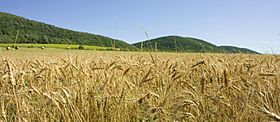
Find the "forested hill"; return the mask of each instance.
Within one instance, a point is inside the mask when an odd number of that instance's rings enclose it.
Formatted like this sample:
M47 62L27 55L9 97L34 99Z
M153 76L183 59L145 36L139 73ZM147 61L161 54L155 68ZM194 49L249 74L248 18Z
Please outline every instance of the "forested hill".
M219 53L258 53L249 49L244 48L240 48L231 46L217 46L215 45L200 39L192 38L188 37L172 36L164 36L166 37L161 37L136 43L134 44L133 45L140 49L147 51L153 51L158 50L156 51L177 52L200 52Z
M68 44L69 42L73 44L87 45L91 45L109 47L113 47L125 49L136 49L135 47L123 41L114 39L107 37L99 35L91 34L83 32L79 32L61 28L51 25L31 20L11 14L0 12L0 42L3 43L15 43L15 39L17 43L42 43L49 44L47 43L58 44ZM16 36L18 33L18 38L16 39L17 36Z
M219 46L219 47L223 52L232 53L253 53L258 54L258 52L245 48L241 48L232 46Z
M258 53L249 49L230 46L217 46L203 40L194 38L187 37L173 36L169 36L161 37L136 43L131 45L123 41L114 39L107 37L99 35L82 32L75 31L67 29L60 28L55 26L31 20L11 14L0 12L0 43L29 43L52 44L65 44L90 45L106 47L119 48L123 50L127 49L134 50L153 51L176 52L192 52L227 53Z

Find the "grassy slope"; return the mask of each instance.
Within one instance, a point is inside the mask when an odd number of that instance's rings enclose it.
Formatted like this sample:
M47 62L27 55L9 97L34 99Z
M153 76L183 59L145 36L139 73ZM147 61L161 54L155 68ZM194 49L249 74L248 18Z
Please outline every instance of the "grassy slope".
M19 34L17 40L18 43L40 43L63 44L67 44L70 42L69 41L73 44L90 45L106 47L111 47L122 48L135 49L135 47L123 41L114 39L108 37L92 34L81 32L74 31L57 27L39 22L33 21L25 18L10 14L0 12L0 42L5 43L14 43L17 33L19 30Z
M248 49L243 48L239 48L231 46L223 46L219 47L215 45L205 41L198 39L186 37L172 36L165 36L167 37L162 37L154 39L143 41L143 50L144 49L148 51L154 51L156 46L154 45L157 45L157 50L162 51L169 51L188 52L205 52L224 53L257 53L253 51ZM142 42L140 42L133 44L133 45L139 48L141 48L141 44Z

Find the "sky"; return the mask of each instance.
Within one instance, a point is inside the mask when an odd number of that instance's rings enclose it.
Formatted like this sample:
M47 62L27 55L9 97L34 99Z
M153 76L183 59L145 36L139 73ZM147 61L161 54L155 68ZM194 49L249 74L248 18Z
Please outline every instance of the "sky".
M138 42L143 40L150 39L162 36L175 35L186 37L192 37L202 39L217 45L228 45L249 48L262 53L280 53L280 0L136 0L50 0L0 0L0 12L6 12L34 20L73 30L108 36L116 39L120 39L130 43ZM148 38L144 33L147 32Z

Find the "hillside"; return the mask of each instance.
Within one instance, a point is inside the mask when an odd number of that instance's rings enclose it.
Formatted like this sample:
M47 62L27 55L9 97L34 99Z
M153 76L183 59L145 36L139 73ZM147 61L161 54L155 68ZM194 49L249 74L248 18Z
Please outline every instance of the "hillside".
M142 44L142 49L146 51L153 51L158 50L156 51L176 52L174 51L181 52L201 52L220 53L258 53L249 49L241 48L230 46L220 46L220 47L205 41L198 39L188 37L172 36L167 36L165 37L161 37L136 43L134 44L133 45L140 49Z
M161 37L136 43L131 45L123 41L114 39L107 37L99 35L82 32L75 31L67 29L60 28L55 26L31 20L11 14L0 12L0 43L16 43L22 43L56 44L66 44L70 43L76 45L87 45L105 47L121 48L122 50L127 49L134 50L141 49L141 46L144 51L153 51L178 52L198 52L221 53L258 53L249 49L230 46L218 46L199 39L186 37L172 36Z
M223 51L227 52L228 53L259 53L257 52L246 48L242 48L231 46L219 46L219 48Z
M14 43L16 38L17 33L19 32L18 37L16 41L18 43L37 43L50 44L48 43L55 44L68 44L70 40L71 44L90 45L108 47L113 47L125 49L136 49L135 47L123 41L114 39L107 37L99 35L92 34L81 32L74 31L57 27L47 24L44 23L31 20L11 14L0 12L0 42L3 43Z

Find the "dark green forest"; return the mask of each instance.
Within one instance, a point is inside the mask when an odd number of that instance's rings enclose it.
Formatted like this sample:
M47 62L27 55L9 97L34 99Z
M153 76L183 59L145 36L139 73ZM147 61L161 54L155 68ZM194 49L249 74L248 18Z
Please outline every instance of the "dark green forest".
M65 44L86 45L106 47L119 48L122 50L134 50L151 51L174 52L191 52L224 53L257 53L257 52L244 48L240 48L232 46L217 46L200 39L185 37L175 36L171 36L161 37L136 43L131 45L122 40L118 40L103 36L84 32L80 32L67 29L60 28L55 26L31 20L11 14L0 12L0 43L11 43L50 44Z
M172 36L168 36L164 37L161 37L154 39L144 41L133 44L135 46L140 49L142 48L143 50L148 51L157 51L176 52L199 52L203 53L207 52L212 53L258 53L256 52L245 48L241 48L230 46L217 46L208 42L204 41L200 39L192 38L188 37Z
M137 49L135 47L123 41L114 39L107 37L99 35L91 34L83 32L79 32L61 28L51 25L31 20L11 14L0 12L0 42L3 43L14 43L15 41L18 43L38 43L47 44L51 43L52 44L65 44L72 43L70 44L89 45L109 47L133 49Z

